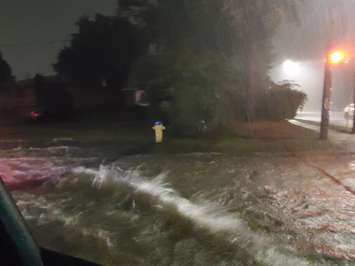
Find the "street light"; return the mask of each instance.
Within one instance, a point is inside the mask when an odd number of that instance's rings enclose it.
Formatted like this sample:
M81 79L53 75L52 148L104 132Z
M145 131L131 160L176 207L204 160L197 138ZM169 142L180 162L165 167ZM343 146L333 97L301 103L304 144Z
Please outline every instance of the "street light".
M334 65L343 64L341 63L346 63L348 57L346 52L342 50L335 50L328 54L328 60L329 64Z
M347 63L348 61L348 56L346 51L340 49L336 49L327 53L325 65L324 84L323 90L322 107L322 114L320 130L320 139L325 141L328 137L329 117L331 98L332 77L331 66L336 66L340 64Z
M301 69L300 64L291 60L285 60L282 65L283 72L288 76L294 76L299 74Z

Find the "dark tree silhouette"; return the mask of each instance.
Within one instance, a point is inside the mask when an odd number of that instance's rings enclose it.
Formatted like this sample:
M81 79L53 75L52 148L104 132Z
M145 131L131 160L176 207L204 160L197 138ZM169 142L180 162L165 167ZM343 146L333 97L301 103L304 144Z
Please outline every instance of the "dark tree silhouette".
M95 19L90 19L87 17L82 17L77 23L79 31L73 35L69 47L64 48L58 55L58 60L54 67L60 76L76 81L83 82L95 86L103 82L109 85L113 84L122 86L128 77L130 68L133 61L140 56L144 48L142 36L138 34L137 29L125 19L96 15Z
M244 0L186 0L182 1L170 0L119 0L119 15L126 17L144 29L150 37L155 53L148 55L148 60L138 61L142 65L135 66L131 80L139 84L152 84L148 89L148 94L161 86L174 93L173 97L176 110L174 117L181 117L182 124L186 124L187 119L193 118L190 124L194 124L203 118L211 120L216 127L233 125L236 119L241 119L251 121L258 119L256 111L259 99L263 97L269 86L269 72L272 61L272 38L282 20L297 21L295 1L291 0L258 1ZM147 75L147 72L152 73L157 75Z
M0 84L3 83L7 83L13 81L14 77L12 75L12 71L10 66L7 62L7 61L3 59L1 52L0 53Z

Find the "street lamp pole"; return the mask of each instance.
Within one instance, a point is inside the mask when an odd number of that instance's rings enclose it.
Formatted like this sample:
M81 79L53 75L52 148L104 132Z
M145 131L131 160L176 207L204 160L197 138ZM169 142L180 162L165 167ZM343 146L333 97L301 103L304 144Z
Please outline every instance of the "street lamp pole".
M329 118L329 114L331 103L332 76L332 67L347 62L347 53L343 50L334 50L327 53L325 64L324 83L323 89L322 108L322 114L320 130L320 140L327 140L328 138Z
M320 134L320 139L323 140L327 140L328 138L329 119L329 115L331 100L332 75L331 71L331 67L328 60L327 59L325 64L324 83L323 88L322 109L321 121Z

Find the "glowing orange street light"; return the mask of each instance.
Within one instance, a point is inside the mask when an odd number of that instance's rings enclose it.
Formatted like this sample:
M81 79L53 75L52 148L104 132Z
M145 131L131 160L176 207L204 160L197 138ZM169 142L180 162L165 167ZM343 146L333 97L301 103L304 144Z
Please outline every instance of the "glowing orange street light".
M328 54L328 63L332 65L336 65L344 63L346 63L348 59L348 55L347 54L344 50L334 50Z

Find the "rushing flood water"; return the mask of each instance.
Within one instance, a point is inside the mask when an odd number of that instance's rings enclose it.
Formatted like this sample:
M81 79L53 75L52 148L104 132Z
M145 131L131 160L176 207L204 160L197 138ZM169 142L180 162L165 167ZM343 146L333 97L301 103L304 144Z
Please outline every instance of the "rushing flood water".
M1 151L0 174L11 187L17 189L13 193L21 210L39 243L46 247L108 265L351 265L355 257L355 197L351 190L355 156L345 155L335 161L333 155L295 157L289 154L257 154L253 157L229 156L221 154L141 155L123 157L114 162L104 162L100 156L79 147L59 146L53 147L8 149ZM317 167L338 178L338 183L321 171Z

